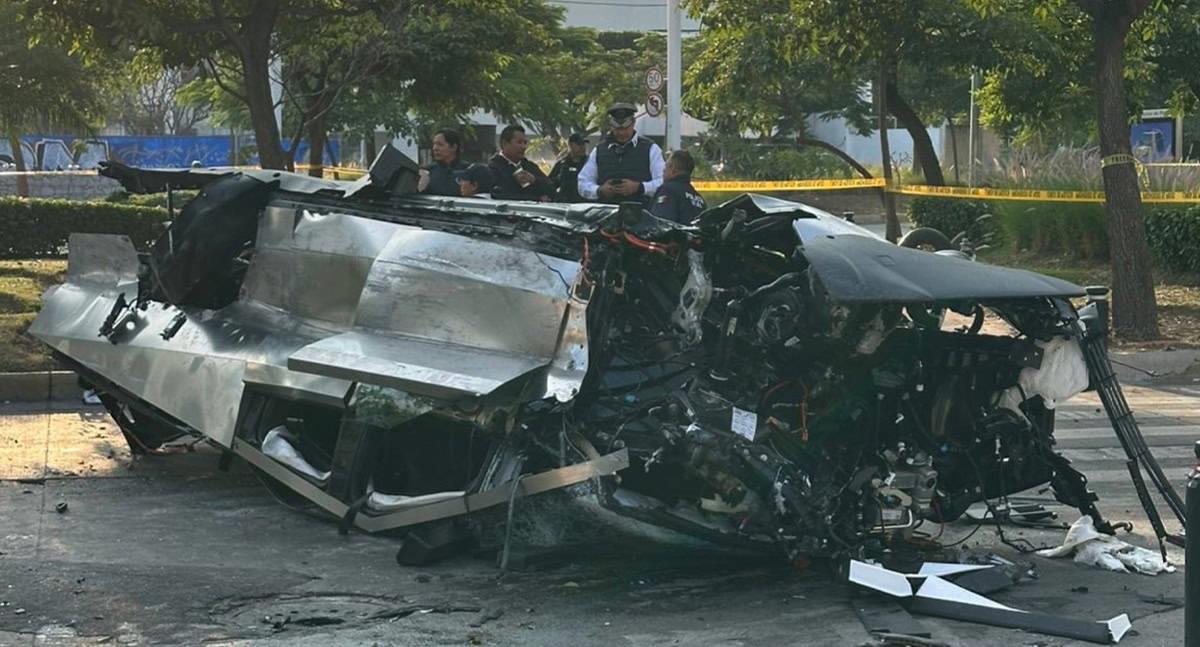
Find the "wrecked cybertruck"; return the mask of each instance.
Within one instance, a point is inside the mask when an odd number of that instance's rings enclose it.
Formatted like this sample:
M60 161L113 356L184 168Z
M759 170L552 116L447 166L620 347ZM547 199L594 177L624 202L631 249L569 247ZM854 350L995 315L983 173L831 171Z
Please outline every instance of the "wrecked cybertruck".
M1099 389L1111 416L1125 404L1103 352L1102 301L1077 311L1071 301L1085 290L1054 278L891 245L857 226L801 204L747 194L705 212L692 228L654 219L637 205L553 205L415 195L412 162L387 150L364 178L351 184L267 171L150 171L111 164L103 171L137 193L199 188L150 251L139 254L125 237L73 235L67 283L50 289L31 331L97 390L135 452L152 452L180 438L201 438L245 460L280 491L368 532L415 527L509 504L517 497L568 487L614 519L727 547L778 551L789 557L863 553L909 535L923 520L955 520L973 503L1049 483L1058 498L1108 528L1082 475L1054 450L1054 403L1090 387ZM1161 474L1147 452L1143 465L1158 484Z

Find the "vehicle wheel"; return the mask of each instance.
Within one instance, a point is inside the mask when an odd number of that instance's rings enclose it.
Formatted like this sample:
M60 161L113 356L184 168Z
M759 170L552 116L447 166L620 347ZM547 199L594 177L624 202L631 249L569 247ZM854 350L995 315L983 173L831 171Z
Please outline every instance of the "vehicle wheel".
M926 227L920 227L911 230L898 242L899 246L909 248L936 251L955 249L950 239L939 230Z

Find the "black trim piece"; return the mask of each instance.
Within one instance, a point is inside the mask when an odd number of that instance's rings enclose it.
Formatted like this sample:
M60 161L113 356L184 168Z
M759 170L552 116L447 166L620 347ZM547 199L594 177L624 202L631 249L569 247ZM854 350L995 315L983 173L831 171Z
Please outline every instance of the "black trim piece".
M1000 627L1019 629L1032 632L1086 641L1101 644L1112 644L1114 640L1106 623L1066 618L1042 613L1000 609L929 598L917 597L910 602L909 611L913 613Z

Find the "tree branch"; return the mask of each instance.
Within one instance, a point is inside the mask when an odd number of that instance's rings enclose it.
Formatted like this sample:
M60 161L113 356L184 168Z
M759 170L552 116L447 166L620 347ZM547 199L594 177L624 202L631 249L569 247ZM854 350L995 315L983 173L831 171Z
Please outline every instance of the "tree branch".
M243 93L236 91L221 79L217 64L213 58L205 58L200 61L203 67L206 63L209 67L209 71L210 77L221 90L234 97L245 104L249 105L249 100Z

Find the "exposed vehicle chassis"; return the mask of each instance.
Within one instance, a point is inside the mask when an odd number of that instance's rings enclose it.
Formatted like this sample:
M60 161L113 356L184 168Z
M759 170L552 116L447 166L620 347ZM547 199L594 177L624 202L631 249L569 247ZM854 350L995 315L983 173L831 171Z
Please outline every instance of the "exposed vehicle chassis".
M356 184L264 171L149 171L111 165L103 171L134 191L200 188L152 250L139 255L125 238L94 235L72 236L68 282L50 289L32 330L98 390L134 451L152 451L182 436L201 437L244 458L286 492L369 532L402 528L510 503L513 497L583 483L600 507L621 517L721 545L799 555L861 554L908 535L924 520L953 521L972 503L1049 483L1057 497L1110 530L1081 474L1054 450L1054 403L1092 386L1124 404L1103 352L1102 307L1074 308L1084 289L1053 278L890 245L866 231L802 204L747 194L710 210L691 228L658 221L636 206L548 205L414 196L412 164L389 152ZM1009 334L988 333L984 319L1006 322ZM945 323L948 312L964 319L959 328Z

